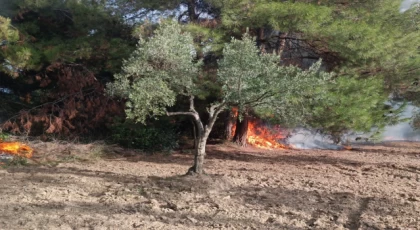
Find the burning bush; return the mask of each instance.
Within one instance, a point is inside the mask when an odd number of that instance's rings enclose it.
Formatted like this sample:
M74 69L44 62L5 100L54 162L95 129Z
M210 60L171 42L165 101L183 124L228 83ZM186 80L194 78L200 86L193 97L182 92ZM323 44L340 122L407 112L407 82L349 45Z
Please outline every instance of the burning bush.
M8 154L26 158L31 158L33 153L33 149L26 145L19 142L1 142L0 145L0 152L6 153Z
M286 135L284 135L284 132L279 125L272 126L264 124L264 123L255 119L251 119L248 123L247 136L246 140L248 144L258 148L267 149L288 149L289 147L285 145L278 142L280 140L285 139ZM232 128L232 134L234 134L236 129L236 123Z

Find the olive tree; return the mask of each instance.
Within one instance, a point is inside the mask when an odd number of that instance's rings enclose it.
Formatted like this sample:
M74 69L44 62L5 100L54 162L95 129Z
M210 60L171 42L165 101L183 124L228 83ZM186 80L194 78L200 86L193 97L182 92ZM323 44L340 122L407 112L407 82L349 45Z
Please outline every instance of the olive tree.
M171 116L184 115L192 117L197 128L198 145L196 146L194 166L189 169L189 173L203 173L203 166L207 139L210 133L219 113L224 109L226 102L222 99L213 103L207 108L208 118L206 125L195 108L194 99L198 89L194 82L200 74L201 61L196 60L196 53L192 36L188 33L181 32L181 26L174 22L167 21L161 24L152 37L147 40L143 39L140 40L136 49L128 60L125 61L121 73L115 76L115 82L108 85L108 92L112 95L123 97L128 99L126 106L126 116L139 122L145 122L147 117L151 117L165 115ZM189 109L185 111L168 112L167 108L174 106L176 101L177 96L185 96L189 98Z
M246 146L248 123L248 114L251 109L261 117L269 117L273 122L280 123L292 126L296 124L304 125L309 119L313 112L312 106L325 98L327 85L333 83L332 78L333 74L320 71L321 67L321 60L315 63L308 69L304 70L296 66L283 66L279 65L280 56L276 54L262 53L255 44L255 40L246 33L241 40L232 39L230 43L226 44L223 50L223 58L219 62L218 78L222 81L226 99L230 105L238 108L239 115L236 124L236 129L234 137L234 141L241 146Z
M279 56L274 54L260 54L254 40L246 34L242 40L233 39L231 43L225 45L224 58L219 62L218 83L221 87L220 98L207 106L208 118L205 123L197 111L194 102L194 98L200 91L200 86L197 80L200 76L201 64L197 57L192 36L186 32L182 32L180 25L170 20L161 24L152 37L146 40L141 39L135 51L124 63L121 73L115 76L115 81L106 87L109 94L119 96L127 99L126 112L128 118L141 122L145 122L146 118L163 115L172 116L184 115L192 117L197 128L197 134L198 144L196 144L194 165L189 169L189 173L202 174L207 140L219 113L229 106L234 105L257 107L262 107L271 105L278 109L280 98L279 93L289 92L288 85L298 85L302 83L302 77L310 79L321 79L318 74L299 75L295 68L283 67L279 66ZM170 107L174 106L179 95L189 98L189 109L184 111L170 111ZM312 73L318 73L318 68Z

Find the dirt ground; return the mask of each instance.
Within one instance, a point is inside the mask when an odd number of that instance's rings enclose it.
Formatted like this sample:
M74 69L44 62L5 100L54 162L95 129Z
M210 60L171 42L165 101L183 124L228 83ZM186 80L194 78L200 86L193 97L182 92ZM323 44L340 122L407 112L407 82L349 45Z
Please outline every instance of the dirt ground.
M122 149L114 146L32 143L36 150L34 158L26 165L4 165L0 170L0 229L204 229L420 229L420 143L390 143L373 146L361 146L350 151L314 150L297 150L263 151L251 148L239 148L227 145L209 145L206 164L207 176L193 177L183 175L192 163L192 153L178 152L171 155L157 154L151 156Z

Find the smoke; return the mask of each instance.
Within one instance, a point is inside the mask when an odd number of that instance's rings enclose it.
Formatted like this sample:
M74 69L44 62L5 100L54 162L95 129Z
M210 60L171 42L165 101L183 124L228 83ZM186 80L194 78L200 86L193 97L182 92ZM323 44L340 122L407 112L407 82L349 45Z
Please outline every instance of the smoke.
M289 133L286 143L298 149L323 149L342 150L346 148L341 145L334 144L333 140L329 136L320 134L320 133L313 130L300 128ZM420 130L413 128L410 122L413 116L419 112L420 108L408 103L400 117L402 119L407 119L406 121L385 127L380 139L376 141L420 141ZM359 134L350 132L342 136L342 141L351 145L356 144L370 144L376 142L368 138L373 134L373 130L371 133ZM394 103L390 102L394 109L402 105L400 102Z
M417 3L420 4L420 0L404 0L401 4L400 8L400 12L402 13L409 9L412 5L417 4Z
M289 134L289 138L287 140L287 144L288 144L294 147L292 148L301 149L325 149L340 150L344 149L344 147L340 145L334 144L332 140L329 136L323 135L315 131L307 129L302 128L298 128L293 131L293 132Z
M413 128L410 122L414 115L419 112L419 108L415 106L414 106L409 103L401 115L401 118L408 118L411 120L404 122L402 122L398 124L391 126L387 126L383 134L383 141L392 140L416 141L420 141L420 130Z

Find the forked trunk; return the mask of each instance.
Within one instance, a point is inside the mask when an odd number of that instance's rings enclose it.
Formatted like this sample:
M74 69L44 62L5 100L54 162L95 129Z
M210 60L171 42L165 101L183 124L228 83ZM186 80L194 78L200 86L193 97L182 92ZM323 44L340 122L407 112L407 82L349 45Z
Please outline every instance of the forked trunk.
M195 110L194 103L194 97L192 94L190 97L190 108L188 112L167 112L167 116L186 115L191 116L195 124L194 126L196 131L195 135L193 135L197 137L198 142L195 148L195 154L194 165L188 170L187 174L193 175L194 174L203 174L204 172L203 167L204 163L204 159L206 152L206 146L207 140L216 120L218 115L223 109L226 103L224 102L217 104L217 103L212 105L208 108L208 112L209 116L208 124L204 126L198 112Z
M248 127L249 117L245 115L241 121L238 116L238 119L237 117L235 134L233 140L236 144L237 144L243 147L246 147L247 145L247 139Z

